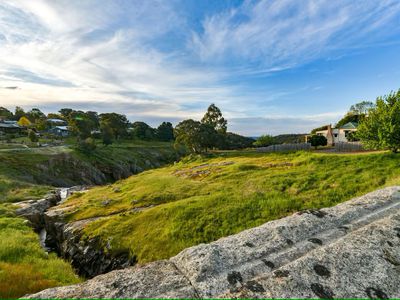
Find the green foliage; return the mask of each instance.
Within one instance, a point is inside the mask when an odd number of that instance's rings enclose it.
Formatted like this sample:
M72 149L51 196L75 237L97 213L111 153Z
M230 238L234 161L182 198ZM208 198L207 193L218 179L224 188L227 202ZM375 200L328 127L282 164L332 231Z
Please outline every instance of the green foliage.
M38 138L35 132L35 131L30 129L29 131L28 129L28 138L29 138L31 142L38 142L39 139Z
M163 122L162 125L161 123L157 129L157 139L161 141L170 141L174 140L174 136L173 127L171 123L169 122Z
M317 148L319 146L325 146L327 145L327 141L326 137L318 135L312 135L309 140L309 141L313 147Z
M127 116L115 113L103 113L105 114L100 114L99 119L100 117L100 122L101 126L105 125L109 126L113 133L113 135L117 140L123 137L127 137L127 131L129 122L126 117Z
M13 113L4 107L0 107L0 117L4 118L5 119L11 119L13 117Z
M242 136L234 133L228 132L221 139L223 144L219 146L219 149L228 150L242 149L252 147L254 140L254 139Z
M46 119L46 115L38 108L32 108L31 110L26 113L26 117L33 123L35 123L41 119Z
M325 154L302 152L287 154L263 154L243 152L228 152L208 158L196 155L172 166L151 170L118 182L112 185L93 188L89 192L74 196L62 204L71 208L73 212L67 218L72 221L95 217L102 217L85 227L83 234L89 237L98 237L104 246L110 241L108 251L112 252L122 248L130 250L131 254L136 256L140 263L171 257L183 249L197 244L209 242L293 213L303 209L328 207L386 185L400 184L400 157L389 153L371 154ZM110 205L102 207L101 202L107 199L111 200ZM141 207L142 211L135 212L131 209Z
M368 116L362 119L359 125L357 133L357 137L363 142L364 146L375 149L389 149L393 152L397 152L400 148L400 90L397 91L385 96L377 98L375 107L369 110Z
M15 108L14 116L14 120L18 121L19 120L27 114L25 112L21 107L17 106Z
M307 134L284 134L280 135L274 136L274 143L277 144L285 144L300 143L304 143L305 141L305 135Z
M356 131L352 131L348 133L347 136L348 137L346 137L349 142L354 142L359 141L359 138L357 137L357 133Z
M101 128L101 132L102 140L103 144L107 146L108 145L112 144L113 142L114 137L113 132L110 126L107 125L109 124L102 124Z
M85 112L81 111L71 111L70 113L69 111L68 119L69 127L71 130L78 138L83 140L91 136L91 131L95 129L95 124L92 120Z
M364 115L368 114L369 110L374 108L374 103L369 101L362 101L351 106L349 112L350 114L357 115Z
M352 122L359 123L361 120L365 115L355 114L353 112L349 112L336 124L336 128L340 128L344 125L350 122Z
M329 125L325 125L320 127L319 127L312 130L311 133L311 134L315 134L318 130L319 131L327 130L328 126Z
M66 262L60 259L54 254L47 255L40 246L37 234L29 227L25 223L24 219L14 217L4 213L4 203L0 208L0 298L19 298L26 294L37 292L46 288L77 283L81 281L75 274L71 266Z
M194 153L198 153L202 152L203 148L200 142L201 136L201 123L190 119L189 120L185 120L179 123L174 129L175 143L177 145L181 144L186 146L189 150Z
M78 150L83 152L87 154L89 154L93 152L96 148L97 147L96 143L94 139L89 137L84 140L81 140L79 141L77 146Z
M275 143L275 140L273 136L269 135L261 135L253 144L254 146L259 147L264 147L272 145Z
M201 121L201 123L206 124L210 126L217 132L220 133L225 134L227 130L227 121L224 119L220 110L215 104L211 104L208 108L207 111L203 117Z
M134 122L132 125L132 137L137 139L144 140L151 140L155 138L156 134L156 130L144 122Z

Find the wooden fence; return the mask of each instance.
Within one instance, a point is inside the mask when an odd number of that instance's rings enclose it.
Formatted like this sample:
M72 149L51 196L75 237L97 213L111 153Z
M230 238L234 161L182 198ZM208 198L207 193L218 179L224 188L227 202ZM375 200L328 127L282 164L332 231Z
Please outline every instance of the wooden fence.
M361 151L365 150L360 142L337 142L339 143L335 143L335 151L338 152L354 152Z
M308 151L312 148L310 143L294 143L292 144L285 144L271 145L267 147L263 147L257 148L258 153L259 152L285 152L304 151Z

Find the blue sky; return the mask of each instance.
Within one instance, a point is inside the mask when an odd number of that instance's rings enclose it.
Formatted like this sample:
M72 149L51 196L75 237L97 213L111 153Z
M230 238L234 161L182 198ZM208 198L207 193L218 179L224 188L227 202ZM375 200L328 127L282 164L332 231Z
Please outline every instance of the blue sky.
M17 104L26 108L38 107L47 113L65 107L85 110L114 111L127 115L130 120L143 120L154 126L164 121L171 121L175 124L185 118L200 119L209 104L216 103L228 119L229 130L252 136L263 134L302 133L320 125L336 122L348 109L350 105L362 100L373 100L378 96L400 88L400 0L331 1L317 0L313 1L263 0L258 1L218 0L101 1L39 0L1 0L0 5L0 105L13 109Z

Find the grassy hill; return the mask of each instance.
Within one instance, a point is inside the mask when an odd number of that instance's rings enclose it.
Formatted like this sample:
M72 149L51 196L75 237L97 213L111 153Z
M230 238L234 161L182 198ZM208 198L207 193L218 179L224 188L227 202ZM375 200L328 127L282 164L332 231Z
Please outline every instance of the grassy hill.
M0 202L8 202L39 198L55 186L62 186L103 184L127 177L134 173L178 160L178 156L171 143L159 142L127 141L107 146L100 146L89 154L80 152L73 147L64 146L37 148L27 148L8 150L4 149L0 151Z
M231 152L206 158L196 157L184 160L172 166L147 171L110 185L93 188L88 192L75 194L62 205L69 208L68 220L73 221L96 217L101 217L84 227L84 236L89 237L99 237L107 251L118 253L122 250L128 250L141 263L169 257L190 246L211 241L261 224L267 221L283 217L299 210L331 206L383 186L400 183L400 156L387 153L339 155L316 153L266 154Z
M0 298L17 298L29 293L37 292L45 288L76 283L82 280L74 272L70 264L59 258L54 254L48 254L40 247L38 235L27 224L25 220L16 216L14 212L15 208L11 203L30 199L39 199L56 186L66 186L80 184L98 184L129 176L130 174L172 162L178 157L171 143L151 142L135 142L124 142L105 147L99 146L94 152L87 154L77 151L72 147L65 146L40 148L24 148L18 149L14 146L10 149L3 148L0 152L0 292Z

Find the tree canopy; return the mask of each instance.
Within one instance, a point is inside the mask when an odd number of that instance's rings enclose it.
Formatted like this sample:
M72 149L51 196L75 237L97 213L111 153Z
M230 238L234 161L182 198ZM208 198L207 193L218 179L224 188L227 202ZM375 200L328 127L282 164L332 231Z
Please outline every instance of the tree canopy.
M157 131L157 138L162 141L172 141L174 138L173 126L172 125L170 122L164 122L158 126Z
M210 126L216 130L219 133L225 134L227 130L227 121L224 119L220 110L215 104L211 104L208 108L207 111L203 117L201 121L201 123L206 124Z
M397 91L385 96L377 98L375 107L370 109L367 116L361 120L356 135L363 143L367 147L375 149L389 149L393 152L398 152L400 148L400 90Z

